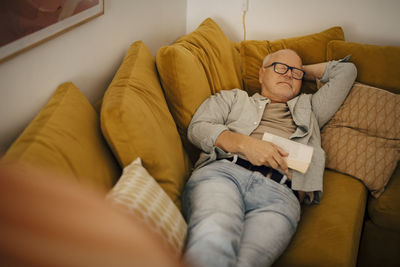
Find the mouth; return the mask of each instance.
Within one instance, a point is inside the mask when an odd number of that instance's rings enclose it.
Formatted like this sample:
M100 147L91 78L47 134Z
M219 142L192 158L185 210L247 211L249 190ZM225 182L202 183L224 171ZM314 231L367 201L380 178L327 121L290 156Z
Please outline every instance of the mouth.
M291 89L292 87L292 85L288 82L283 82L285 81L281 82L278 82L278 84L282 84L280 83L287 84Z

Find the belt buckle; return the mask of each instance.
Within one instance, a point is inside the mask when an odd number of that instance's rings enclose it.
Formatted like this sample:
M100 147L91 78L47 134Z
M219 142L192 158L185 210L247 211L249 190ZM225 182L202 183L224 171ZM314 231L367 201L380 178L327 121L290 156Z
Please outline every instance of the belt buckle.
M278 183L282 184L285 184L288 178L286 175L283 175L280 182Z
M235 153L232 160L232 163L236 164L238 157L237 153L236 155Z

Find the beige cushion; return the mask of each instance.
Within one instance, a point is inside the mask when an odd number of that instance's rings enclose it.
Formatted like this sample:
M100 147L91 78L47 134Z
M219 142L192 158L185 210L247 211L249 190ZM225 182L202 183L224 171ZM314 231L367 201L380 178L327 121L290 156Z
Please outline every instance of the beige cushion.
M49 169L62 173L67 177L72 177L81 183L86 183L102 189L110 189L120 174L121 170L103 138L100 129L100 124L98 115L92 106L86 98L73 83L69 82L60 85L52 96L47 104L39 113L7 151L4 160L15 160L19 162L32 164L42 168Z
M309 35L276 40L274 41L250 40L241 42L240 46L240 50L242 73L245 89L251 95L259 91L260 87L259 80L259 70L266 55L281 49L291 49L296 51L301 57L303 61L303 64L312 64L326 61L326 45L332 40L344 40L344 34L341 27L333 27L322 32ZM316 90L315 83L304 82L302 88L302 92L312 92Z
M180 195L189 172L190 164L186 153L183 148L176 126L167 106L157 75L154 58L143 42L139 41L132 44L114 78L104 96L101 111L101 125L103 133L110 146L123 167L129 164L138 157L142 158L143 164L179 208L180 206Z
M171 200L150 174L146 170L141 163L141 159L138 158L129 165L124 168L122 175L117 183L108 194L107 198L123 207L127 211L133 214L147 224L152 230L160 235L164 240L168 244L173 248L176 253L181 253L185 241L187 226L180 212Z
M187 128L194 113L203 101L212 94L225 89L242 88L242 79L240 69L240 64L239 53L234 44L225 35L216 23L211 19L206 19L195 31L179 39L173 45L161 47L158 52L156 58L158 68L168 104L175 119L182 139L192 161L193 162L197 160L199 151L190 144L187 139Z
M396 166L400 155L400 126L399 122L400 114L400 96L381 89L358 83L355 83L345 102L339 110L324 128L322 132L322 146L326 153L327 158L326 163L327 167L353 176L363 181L374 197L380 197Z

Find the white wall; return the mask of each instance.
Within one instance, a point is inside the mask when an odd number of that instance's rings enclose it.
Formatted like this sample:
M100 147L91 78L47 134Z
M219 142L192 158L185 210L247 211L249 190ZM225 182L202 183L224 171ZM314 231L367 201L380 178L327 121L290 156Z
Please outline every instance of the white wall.
M262 40L272 40L319 32L330 27L338 25L342 27L347 41L383 45L391 45L400 46L400 0L287 0L283 1L269 0L249 0L249 7L246 17L247 40L255 39ZM187 0L187 32L191 32L207 17L213 18L232 41L243 41L242 12L242 0Z
M126 51L131 43L137 40L143 40L154 55L160 46L170 44L178 37L185 34L186 26L186 0L105 0L105 14L11 59L0 64L0 154L4 152L12 142L45 104L58 85L66 81L72 81L79 87L92 103L100 99L119 66Z

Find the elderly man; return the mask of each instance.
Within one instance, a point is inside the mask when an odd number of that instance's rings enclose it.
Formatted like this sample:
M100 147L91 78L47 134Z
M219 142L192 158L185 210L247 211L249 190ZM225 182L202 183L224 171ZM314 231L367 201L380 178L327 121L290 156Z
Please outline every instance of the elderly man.
M189 228L185 257L196 266L269 266L277 259L287 246L296 229L300 216L300 202L319 203L322 193L322 180L325 161L324 153L320 144L320 129L333 116L345 99L356 77L356 69L354 65L343 60L303 66L301 59L295 51L286 49L268 55L264 60L259 72L259 81L261 85L261 94L248 95L245 91L237 89L223 91L207 99L198 109L193 117L188 130L188 136L191 142L203 151L185 188L183 198L183 211L188 222ZM288 168L285 158L289 154L273 143L261 140L265 131L313 147L312 163L305 174ZM314 94L299 94L303 78L313 80L320 79L325 85Z

